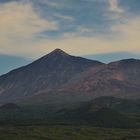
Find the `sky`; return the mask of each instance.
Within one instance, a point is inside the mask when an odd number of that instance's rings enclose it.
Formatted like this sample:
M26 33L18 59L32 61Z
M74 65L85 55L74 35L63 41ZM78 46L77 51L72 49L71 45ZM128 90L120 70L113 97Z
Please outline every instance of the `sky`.
M129 58L135 58L140 59L140 0L0 0L0 67L0 74L3 74L13 69L29 63L38 58L50 52L56 48L59 48L73 55L79 56L83 56L87 58L94 59L107 63L113 61Z

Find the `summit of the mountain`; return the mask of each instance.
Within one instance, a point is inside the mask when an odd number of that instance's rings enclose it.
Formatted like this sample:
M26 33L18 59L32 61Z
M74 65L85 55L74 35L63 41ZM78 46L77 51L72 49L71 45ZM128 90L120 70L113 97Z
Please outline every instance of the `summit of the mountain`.
M69 54L62 50L58 48L57 48L50 53L47 55L58 55L65 56L69 56Z

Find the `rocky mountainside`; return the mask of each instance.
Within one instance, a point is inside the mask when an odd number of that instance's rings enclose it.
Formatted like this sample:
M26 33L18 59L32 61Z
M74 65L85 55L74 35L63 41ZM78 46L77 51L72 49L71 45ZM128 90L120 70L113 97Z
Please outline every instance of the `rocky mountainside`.
M57 90L64 84L68 82L71 78L80 73L85 71L90 68L94 68L98 66L103 65L103 63L97 61L89 60L84 58L72 56L59 49L57 49L52 52L36 61L28 65L12 71L0 77L0 100L8 100L32 96L37 95L43 92L47 93L52 90Z
M12 71L0 77L0 102L7 102L15 100L21 100L36 101L45 102L55 100L57 101L60 100L63 102L67 97L70 101L75 100L90 100L96 97L103 96L112 96L124 98L140 98L140 60L132 59L122 60L114 62L108 64L104 64L98 61L90 60L80 57L72 56L59 49L57 49L52 52L41 58L28 65Z
M88 93L89 96L95 96L93 97L104 96L112 96L128 98L140 98L140 60L132 59L125 59L127 60L116 61L118 62L113 62L109 64L100 66L95 69L90 68L90 69L82 73L81 73L70 80L70 82L65 85L64 84L64 89L79 91L84 93Z

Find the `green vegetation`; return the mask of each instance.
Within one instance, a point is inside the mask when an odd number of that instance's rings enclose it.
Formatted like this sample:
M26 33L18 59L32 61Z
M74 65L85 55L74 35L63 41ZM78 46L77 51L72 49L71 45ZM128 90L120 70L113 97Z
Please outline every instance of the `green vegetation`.
M104 96L102 97L97 98L90 102L89 101L89 105L95 107L93 108L98 107L106 107L114 109L120 112L131 114L140 114L140 101L138 100L122 99L121 98L109 97Z
M139 140L140 138L139 133L140 135L140 129L116 129L98 128L90 126L78 125L80 126L66 125L52 125L50 126L8 126L0 127L0 140Z
M81 102L78 104L71 104L66 106L62 105L56 106L51 106L46 104L40 105L20 105L10 103L4 105L0 107L0 140L140 140L140 118L139 111L140 107L138 102L120 99L116 99L111 97L103 97L90 102ZM128 106L132 110L127 109ZM127 111L124 111L126 107Z
M49 105L45 104L35 105L27 105L11 104L13 103L6 104L0 107L0 123L3 124L7 125L11 124L18 125L38 125L59 124L68 124L75 125L82 124L87 125L92 124L90 125L98 127L123 128L140 128L140 116L139 112L140 108L139 103L138 101L122 99L111 97L103 97L87 102L81 102L74 104L75 103L64 105Z

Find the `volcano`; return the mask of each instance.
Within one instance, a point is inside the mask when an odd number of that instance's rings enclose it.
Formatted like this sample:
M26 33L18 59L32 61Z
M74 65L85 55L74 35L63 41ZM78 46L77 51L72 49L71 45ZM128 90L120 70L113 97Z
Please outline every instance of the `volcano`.
M85 59L85 58L73 56L68 54L60 49L55 49L55 50L39 59L28 65L14 70L0 77L0 102L7 102L21 100L35 101L46 102L50 101L55 100L67 101L66 98L70 100L90 100L96 97L105 96L111 96L125 98L140 98L140 60L132 59L122 60L106 64L98 61Z

